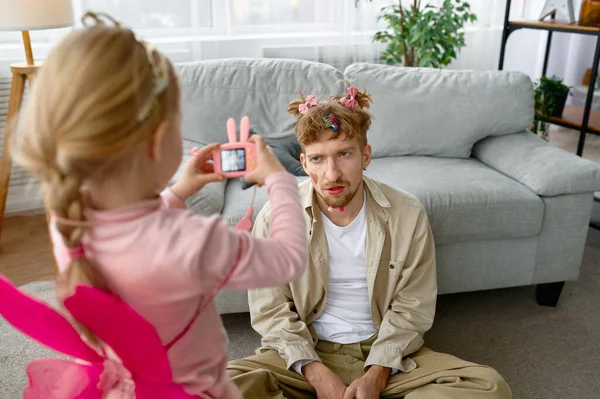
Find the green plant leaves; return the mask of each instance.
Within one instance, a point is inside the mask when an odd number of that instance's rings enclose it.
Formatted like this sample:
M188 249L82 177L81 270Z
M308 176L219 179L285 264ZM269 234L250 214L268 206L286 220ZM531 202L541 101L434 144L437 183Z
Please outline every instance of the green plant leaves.
M464 29L465 24L474 22L478 19L475 14L471 13L470 5L467 1L459 0L445 0L439 8L428 4L417 8L418 1L407 7L397 4L383 7L377 20L385 20L388 26L386 30L375 33L373 40L387 45L380 58L388 64L403 64L407 66L440 67L450 64L457 56L459 50L465 46ZM356 6L360 0L355 0Z
M554 111L556 104L555 96L551 93L568 93L571 87L564 85L563 80L556 76L549 77L543 76L535 83L534 98L534 110L535 108L534 118L530 130L537 135L539 133L543 138L547 139L548 135L549 125L548 121Z

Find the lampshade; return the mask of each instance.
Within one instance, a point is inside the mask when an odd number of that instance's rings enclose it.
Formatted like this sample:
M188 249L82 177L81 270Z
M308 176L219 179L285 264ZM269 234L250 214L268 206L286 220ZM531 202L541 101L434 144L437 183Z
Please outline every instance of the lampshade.
M67 27L73 25L73 17L72 0L0 0L0 30L11 31L21 31L46 29Z

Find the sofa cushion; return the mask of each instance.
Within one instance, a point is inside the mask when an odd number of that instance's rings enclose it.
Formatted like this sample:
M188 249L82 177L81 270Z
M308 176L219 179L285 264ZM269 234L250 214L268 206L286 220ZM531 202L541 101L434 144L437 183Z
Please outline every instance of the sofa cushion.
M369 142L373 145L374 157L413 155L423 155L468 158L475 142L490 135L501 135L520 132L529 127L534 115L533 85L529 77L521 72L493 71L468 71L421 68L408 68L360 63L349 65L345 71L345 78L361 89L366 89L372 94L373 100L371 111L374 117L369 133Z
M226 182L218 182L208 184L201 190L186 200L187 207L199 214L208 216L222 211L224 203L224 197ZM169 183L170 187L180 178L183 168L192 157L188 152L192 147L201 146L201 144L193 141L183 139L183 160L180 167Z
M231 117L236 119L238 126L241 118L247 114L254 129L267 137L277 137L288 136L294 133L295 118L287 113L287 106L289 102L298 98L300 92L322 96L343 92L345 86L336 82L343 79L342 72L328 65L309 61L274 59L221 59L178 64L176 68L179 74L182 91L182 121L184 138L205 144L227 141L226 128L226 120Z
M227 186L225 192L225 201L222 213L222 217L233 227L245 214L248 207L251 203L254 192L254 188L243 190L242 185L239 179L232 179L227 181ZM253 220L268 200L267 191L265 187L257 188L255 201L254 202L254 211ZM306 179L308 177L297 177L298 183Z
M560 196L568 194L589 193L600 189L600 166L595 162L583 158L559 148L528 131L522 133L497 137L489 137L475 144L473 148L473 157L504 174L520 182L537 195L542 196Z
M521 184L473 159L458 159L414 156L373 159L366 173L370 177L414 195L421 200L427 210L434 235L437 244L474 240L518 238L536 235L541 231L544 208L543 201Z

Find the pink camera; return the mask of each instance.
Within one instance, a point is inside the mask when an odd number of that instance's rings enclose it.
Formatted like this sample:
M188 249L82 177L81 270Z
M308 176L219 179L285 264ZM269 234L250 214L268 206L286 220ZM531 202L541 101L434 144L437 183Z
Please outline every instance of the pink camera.
M235 120L231 117L227 122L227 132L229 143L221 145L218 151L215 151L213 157L215 172L229 178L241 177L255 169L257 162L257 155L256 146L248 141L250 126L249 118L246 116L242 118L240 125L240 142L237 141L236 127Z

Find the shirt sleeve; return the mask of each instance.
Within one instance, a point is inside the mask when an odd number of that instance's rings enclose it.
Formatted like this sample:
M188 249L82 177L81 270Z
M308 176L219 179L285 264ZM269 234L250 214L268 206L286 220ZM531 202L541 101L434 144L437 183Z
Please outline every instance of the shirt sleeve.
M187 209L187 205L186 205L185 201L178 197L170 188L167 188L162 191L160 196L163 204L166 208L171 209Z
M182 257L176 263L183 264L186 271L184 276L200 283L202 291L213 290L217 288L240 290L280 285L296 279L303 273L308 261L308 251L305 234L304 220L300 203L296 178L286 172L280 172L268 176L265 184L273 209L272 231L269 237L261 238L252 237L249 232L233 230L220 216L213 216L208 218L195 215L184 222L185 226L169 237L172 249ZM175 201L168 192L164 194L168 201Z
M316 360L310 360L306 359L308 360L301 360L294 362L291 368L299 374L303 376L304 376L302 372L302 368L308 364Z

